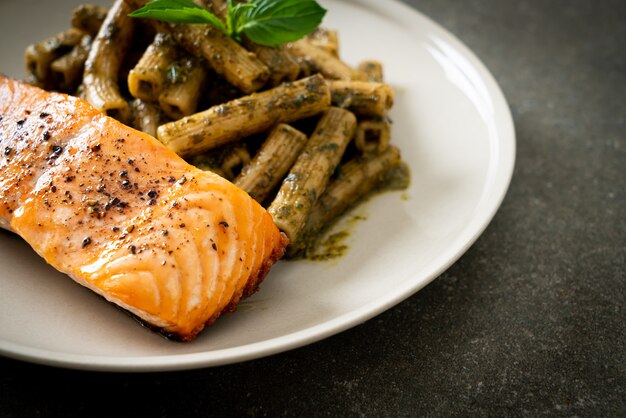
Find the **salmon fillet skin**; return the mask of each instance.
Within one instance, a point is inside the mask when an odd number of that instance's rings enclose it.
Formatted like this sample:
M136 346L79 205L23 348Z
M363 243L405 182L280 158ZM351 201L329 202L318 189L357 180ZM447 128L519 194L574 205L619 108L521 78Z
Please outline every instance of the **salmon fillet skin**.
M284 254L287 238L277 229L267 211L244 192L218 175L194 168L153 138L104 115L80 98L47 92L0 75L0 226L18 234L50 265L127 311L146 325L172 339L190 341L224 312L232 311L240 300L255 291L271 267Z

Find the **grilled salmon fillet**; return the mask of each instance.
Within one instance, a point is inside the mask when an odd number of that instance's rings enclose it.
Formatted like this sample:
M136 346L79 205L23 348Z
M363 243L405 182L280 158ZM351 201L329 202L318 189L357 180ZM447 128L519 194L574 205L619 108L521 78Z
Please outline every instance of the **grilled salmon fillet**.
M173 339L189 341L224 312L234 309L240 299L254 292L270 268L283 254L287 240L273 223L269 214L243 191L217 175L196 169L153 138L105 116L81 99L29 86L0 75L0 226L18 234L52 266L129 312L143 323Z

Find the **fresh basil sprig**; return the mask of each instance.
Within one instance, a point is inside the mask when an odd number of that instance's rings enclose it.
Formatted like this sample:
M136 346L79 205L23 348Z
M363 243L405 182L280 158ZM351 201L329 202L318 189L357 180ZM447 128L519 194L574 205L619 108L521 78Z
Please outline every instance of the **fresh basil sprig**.
M240 41L243 34L256 43L267 46L275 46L300 39L315 30L321 22L327 11L314 0L250 0L244 3L234 3L233 0L228 0L226 22L222 22L217 16L190 0L153 0L143 7L133 12L129 16L139 18L158 20L178 24L209 24L219 29L234 39Z

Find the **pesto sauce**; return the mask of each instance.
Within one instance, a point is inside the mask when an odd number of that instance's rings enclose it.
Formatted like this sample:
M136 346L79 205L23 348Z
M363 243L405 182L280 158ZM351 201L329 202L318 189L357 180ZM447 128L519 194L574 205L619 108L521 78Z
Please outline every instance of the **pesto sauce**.
M313 252L307 255L306 258L313 261L324 261L338 258L344 256L349 248L345 243L345 241L351 234L347 231L340 231L340 232L332 234L323 241L318 244Z
M371 194L374 194L387 191L395 191L406 190L410 185L411 175L409 166L402 160L398 167L389 170L381 183ZM407 196L404 192L403 196ZM404 197L403 200L407 200Z
M352 231L356 224L367 219L366 215L352 215L345 223L340 231L331 234L325 237L325 234L335 225L344 220L345 214L377 195L385 192L405 190L409 187L411 178L409 167L403 160L398 167L389 170L379 185L363 196L347 209L344 215L340 216L329 225L325 226L317 235L306 237L307 245L305 249L294 255L288 255L292 259L302 258L314 261L324 261L333 260L344 256L347 252L349 248L346 242L351 235ZM401 196L401 200L406 201L410 198L405 191Z
M351 235L356 224L367 219L366 215L357 215L359 214L351 216L340 231L332 233L323 239L318 238L318 241L312 249L308 250L304 258L314 261L326 261L336 259L344 256L347 252L349 248L346 242Z
M173 61L169 66L166 71L165 83L167 87L168 86L180 84L185 83L190 76L194 65L194 62L190 59L182 59L184 60Z

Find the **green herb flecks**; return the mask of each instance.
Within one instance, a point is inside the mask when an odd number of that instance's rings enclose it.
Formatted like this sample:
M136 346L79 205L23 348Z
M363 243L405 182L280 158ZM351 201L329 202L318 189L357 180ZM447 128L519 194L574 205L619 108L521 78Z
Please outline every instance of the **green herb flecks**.
M131 13L130 17L158 20L178 24L210 24L239 42L242 35L246 35L252 41L262 45L273 47L300 39L315 30L320 24L327 11L314 0L251 0L245 3L234 3L233 0L228 0L226 22L222 22L217 16L190 0L153 0L143 7Z

